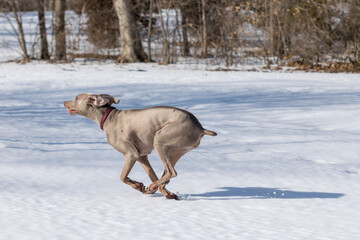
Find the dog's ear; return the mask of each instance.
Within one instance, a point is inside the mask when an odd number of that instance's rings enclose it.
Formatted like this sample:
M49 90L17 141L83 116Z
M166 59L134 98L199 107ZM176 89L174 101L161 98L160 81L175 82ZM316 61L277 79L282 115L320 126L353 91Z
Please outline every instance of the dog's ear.
M120 102L118 98L112 96L107 94L102 94L98 95L89 95L87 101L88 99L89 104L90 104L95 107L101 107L107 104L111 105L115 103L116 104Z
M113 104L117 104L121 101L119 99L110 95L106 94L100 94L100 96L104 98L109 100L108 104L112 105Z

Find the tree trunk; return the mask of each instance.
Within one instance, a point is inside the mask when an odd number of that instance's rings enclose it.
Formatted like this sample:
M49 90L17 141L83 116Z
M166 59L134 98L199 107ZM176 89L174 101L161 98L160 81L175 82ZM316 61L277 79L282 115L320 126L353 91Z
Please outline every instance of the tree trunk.
M186 10L182 7L181 10L181 23L182 29L183 47L183 55L186 56L190 56L190 48L188 38L188 31Z
M38 10L39 26L40 30L41 46L41 54L40 58L44 60L45 60L49 59L48 46L46 31L45 18L45 14L44 16L45 10L45 4L44 6L45 0L38 0Z
M123 63L126 62L145 62L148 58L143 48L139 32L135 18L135 15L133 9L133 5L131 0L113 0L114 5L119 21L119 26L121 41L121 55L119 61Z
M270 48L271 56L274 56L275 54L275 45L274 34L275 36L274 29L274 15L273 2L274 1L270 0L269 7L269 18L270 39Z
M165 29L162 14L162 7L161 0L155 0L157 1L157 5L160 18L162 34L163 36L163 60L162 64L169 64L170 60L170 53L169 44L167 36L167 30Z
M55 58L59 60L63 60L66 59L66 43L65 22L65 6L66 0L55 0L55 39L56 43L55 50Z
M202 0L202 38L201 53L201 57L206 58L207 56L207 34L206 11L205 9L206 5L206 0Z
M151 39L152 27L152 23L153 7L153 0L150 0L149 18L148 31L148 62L152 62L151 55Z

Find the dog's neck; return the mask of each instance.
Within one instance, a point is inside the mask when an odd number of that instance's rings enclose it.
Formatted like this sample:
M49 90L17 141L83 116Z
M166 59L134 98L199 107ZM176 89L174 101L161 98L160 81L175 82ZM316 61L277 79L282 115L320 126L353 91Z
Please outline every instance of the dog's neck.
M115 108L110 106L106 111L103 116L100 122L100 128L102 131L103 129L104 131L103 126L108 116Z
M95 108L95 107L90 109L87 114L86 117L96 122L101 126L103 125L107 118L110 114L112 111L112 110L116 109L116 108L109 106L103 106L105 107Z

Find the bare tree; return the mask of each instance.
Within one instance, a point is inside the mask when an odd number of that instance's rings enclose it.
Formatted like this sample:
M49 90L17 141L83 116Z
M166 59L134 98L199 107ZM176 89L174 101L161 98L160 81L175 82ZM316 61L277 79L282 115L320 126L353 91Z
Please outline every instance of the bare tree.
M19 8L19 4L17 0L6 0L6 2L10 8L14 15L14 17L18 27L18 31L17 32L15 28L12 24L11 21L7 15L5 15L10 24L14 31L16 35L23 53L23 59L25 62L30 60L30 59L28 55L26 44L23 28L22 22L22 18L20 14L18 14Z
M147 34L148 38L148 62L151 62L152 61L151 56L151 45L152 27L153 11L153 0L150 0L149 18L148 29L148 36Z
M48 46L46 29L45 20L45 0L38 0L38 10L39 26L40 30L41 48L41 54L40 58L44 60L50 59L49 58Z
M56 40L55 55L56 59L61 60L67 59L66 58L66 41L65 22L65 18L66 0L55 0L55 42Z
M87 34L89 42L93 44L98 49L104 48L106 49L119 47L118 37L119 29L117 24L118 20L113 4L113 0L83 0L83 6L86 13L87 19L87 27L85 33Z
M350 52L352 53L354 61L356 61L360 63L360 2L358 1L350 1L348 6L349 10L348 16L345 18L344 23L343 31L344 31L345 28L345 33L341 34L341 35L346 37L345 42L349 42L350 47L351 45Z
M187 11L185 6L180 6L181 10L181 21L183 46L183 55L186 56L190 56L190 47L188 37L188 30L187 15Z
M169 64L170 62L170 48L167 33L168 33L167 28L165 28L163 19L162 10L162 4L161 0L156 0L157 2L157 7L159 12L159 16L161 25L161 30L163 38L163 60L162 64Z
M119 20L119 24L121 43L121 55L119 61L123 63L126 62L145 62L148 58L143 48L139 32L135 18L134 9L133 4L131 0L113 0L114 6Z
M207 56L207 29L206 12L206 0L203 0L201 1L202 7L201 6L202 12L202 33L201 50L201 57L206 58Z

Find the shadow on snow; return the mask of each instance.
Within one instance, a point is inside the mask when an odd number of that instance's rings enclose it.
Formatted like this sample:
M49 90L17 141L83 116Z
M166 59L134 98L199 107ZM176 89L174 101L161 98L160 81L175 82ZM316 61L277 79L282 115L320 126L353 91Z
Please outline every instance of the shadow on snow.
M216 191L199 194L192 194L187 197L188 200L221 200L244 199L266 199L270 198L293 199L312 199L316 198L331 199L340 198L346 194L338 193L314 192L303 192L297 191L283 190L276 188L252 187L243 188L235 187L223 187Z

